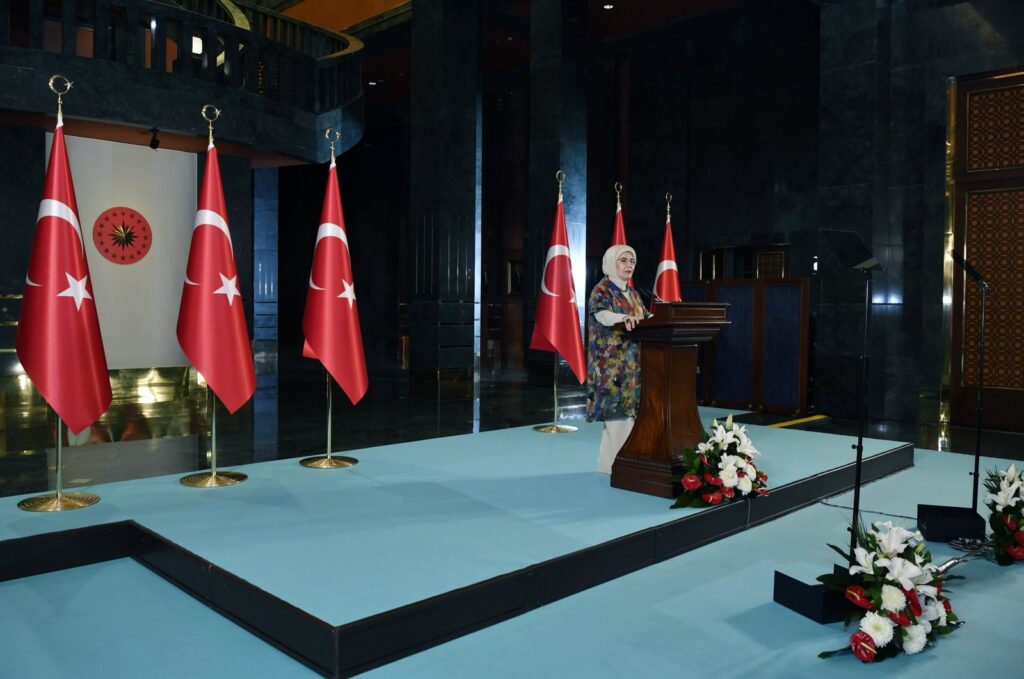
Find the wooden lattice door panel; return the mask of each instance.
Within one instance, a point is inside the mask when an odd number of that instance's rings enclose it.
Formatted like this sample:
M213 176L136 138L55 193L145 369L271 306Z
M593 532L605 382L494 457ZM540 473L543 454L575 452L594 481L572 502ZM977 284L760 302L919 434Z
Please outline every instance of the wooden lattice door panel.
M990 283L986 307L983 410L982 423L986 427L1024 431L1024 75L959 82L956 91L957 121L953 163L954 197L953 245ZM952 283L952 335L950 378L950 416L953 424L973 425L979 374L979 337L981 294L976 284L955 266Z

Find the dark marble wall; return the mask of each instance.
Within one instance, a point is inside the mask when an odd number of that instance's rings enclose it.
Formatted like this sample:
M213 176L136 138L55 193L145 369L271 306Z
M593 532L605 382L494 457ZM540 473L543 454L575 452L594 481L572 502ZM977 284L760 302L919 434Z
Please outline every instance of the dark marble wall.
M0 204L3 208L0 218L0 323L0 349L8 350L0 354L0 375L11 375L17 360L11 351L15 345L16 326L8 324L17 320L20 314L21 299L34 232L34 227L45 174L45 133L42 129L3 124L0 128L0 146L4 151L5 162L0 165Z
M411 32L412 66L410 157L410 248L407 252L408 324L411 341L411 369L422 374L450 371L468 373L474 368L474 331L476 259L480 214L479 210L481 109L479 3L462 0L418 0L414 1Z
M682 278L697 277L697 251L785 243L795 250L814 221L817 185L818 10L811 2L791 0L773 3L741 2L728 9L643 35L611 47L595 77L595 125L590 134L594 157L590 187L592 193L588 251L595 266L610 240L615 211L614 180L625 183L623 202L628 240L638 251L637 283L651 287L664 228L666 191L672 193L673 230ZM809 258L798 252L795 265L809 270Z
M588 177L588 120L587 87L589 79L590 63L586 40L586 3L581 0L540 0L531 4L529 92L529 163L527 223L524 230L524 341L528 347L532 335L537 296L548 244L550 240L557 202L558 190L555 174L559 169L565 173L563 205L574 273L583 268L589 218L587 213ZM550 381L552 353L531 351L526 356L533 381ZM581 305L586 298L586 291L576 290Z
M1024 65L1024 4L1013 0L940 1L936 0L851 0L821 3L820 225L860 231L886 270L875 278L871 348L871 415L878 418L932 422L938 417L938 396L950 339L942 334L943 255L946 211L944 176L948 79ZM851 397L858 390L862 295L857 274L838 270L825 246L821 246L822 268L817 308L816 405L825 412L852 416Z

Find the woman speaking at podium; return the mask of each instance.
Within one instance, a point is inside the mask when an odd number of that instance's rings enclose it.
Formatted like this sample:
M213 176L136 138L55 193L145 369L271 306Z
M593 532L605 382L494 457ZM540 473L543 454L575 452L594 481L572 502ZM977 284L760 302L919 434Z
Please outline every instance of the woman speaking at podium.
M635 249L625 245L613 245L604 254L602 262L604 277L594 287L589 298L587 310L589 316L587 352L588 371L587 388L587 421L604 421L597 467L598 471L610 474L615 457L632 430L640 398L640 379L639 344L628 336L640 320L649 316L643 306L642 300L630 282L636 263Z

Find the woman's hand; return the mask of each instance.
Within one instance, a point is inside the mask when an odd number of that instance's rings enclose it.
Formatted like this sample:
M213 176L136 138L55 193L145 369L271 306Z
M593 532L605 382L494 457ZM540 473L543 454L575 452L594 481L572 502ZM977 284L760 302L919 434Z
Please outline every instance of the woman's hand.
M635 316L630 315L625 318L623 322L624 322L627 331L633 330L637 325L641 319Z

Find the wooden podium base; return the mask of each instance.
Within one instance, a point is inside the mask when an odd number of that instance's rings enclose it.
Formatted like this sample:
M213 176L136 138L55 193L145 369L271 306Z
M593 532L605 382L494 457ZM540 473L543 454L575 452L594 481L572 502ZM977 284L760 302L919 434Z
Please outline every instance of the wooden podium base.
M678 497L682 490L681 484L673 482L673 478L682 474L683 466L681 462L675 463L670 465L654 462L648 459L626 458L620 455L616 459L613 464L611 480L611 487L672 499Z
M611 487L667 498L677 498L683 491L678 479L683 473L683 451L700 443L703 428L697 408L696 394L697 344L709 342L726 322L726 304L721 302L659 304L652 319L641 321L634 333L641 344L641 376L642 384L639 408L633 429L612 464Z

